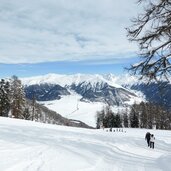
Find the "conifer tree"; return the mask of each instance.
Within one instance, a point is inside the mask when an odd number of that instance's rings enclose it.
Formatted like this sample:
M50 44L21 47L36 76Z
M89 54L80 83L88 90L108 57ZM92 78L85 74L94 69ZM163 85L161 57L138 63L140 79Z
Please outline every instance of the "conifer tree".
M18 78L17 76L12 76L10 89L11 103L11 112L13 117L18 118L22 118L24 117L23 114L25 103L25 96L24 89L21 82Z
M122 127L122 125L121 122L122 124L120 114L117 113L115 117L116 127L118 128Z
M1 79L0 84L0 116L4 116L8 117L8 114L10 107L9 90L9 82L4 80L5 79Z
M102 110L97 112L96 117L96 128L98 129L102 126L104 126L103 123L105 115L105 112L103 108Z
M137 112L135 108L135 106L134 104L131 108L130 117L130 126L133 128L138 128L139 126L139 117Z
M128 117L127 113L124 113L123 116L123 126L126 128L128 128Z
M148 122L148 116L146 108L147 108L147 104L143 102L142 101L139 105L140 107L139 108L140 112L139 110L140 116L140 127L143 128L147 128L147 122L148 124L147 120Z

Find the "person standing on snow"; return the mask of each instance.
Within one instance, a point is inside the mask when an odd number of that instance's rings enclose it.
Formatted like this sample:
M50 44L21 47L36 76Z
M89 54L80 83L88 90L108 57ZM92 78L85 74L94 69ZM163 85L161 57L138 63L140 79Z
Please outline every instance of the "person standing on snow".
M146 142L147 140L148 148L150 145L150 139L151 135L150 132L147 132L145 138Z
M150 148L153 148L154 150L154 146L155 138L153 134L151 134L150 139Z

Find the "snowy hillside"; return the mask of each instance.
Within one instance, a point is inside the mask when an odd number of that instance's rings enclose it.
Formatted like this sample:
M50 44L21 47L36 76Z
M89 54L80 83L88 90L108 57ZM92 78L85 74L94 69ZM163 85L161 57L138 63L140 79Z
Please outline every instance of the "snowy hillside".
M32 122L14 119L4 118L0 117L0 133L1 137L0 142L0 170L3 171L170 171L171 167L170 163L171 159L171 131L150 130L150 132L154 134L156 138L155 149L148 148L144 138L145 134L147 130L143 129L123 129L127 132L108 132L101 130L94 130L51 125Z

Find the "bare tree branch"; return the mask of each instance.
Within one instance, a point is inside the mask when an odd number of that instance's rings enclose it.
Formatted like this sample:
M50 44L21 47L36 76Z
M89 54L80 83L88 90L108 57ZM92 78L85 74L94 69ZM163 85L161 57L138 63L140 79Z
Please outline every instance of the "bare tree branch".
M142 61L138 65L133 65L128 69L134 74L142 75L140 78L147 77L151 80L155 79L160 76L161 77L166 77L171 74L171 0L138 0L138 5L146 3L146 7L143 14L139 14L136 19L132 20L133 25L129 28L127 28L128 35L127 35L129 40L138 43L139 47L139 54Z

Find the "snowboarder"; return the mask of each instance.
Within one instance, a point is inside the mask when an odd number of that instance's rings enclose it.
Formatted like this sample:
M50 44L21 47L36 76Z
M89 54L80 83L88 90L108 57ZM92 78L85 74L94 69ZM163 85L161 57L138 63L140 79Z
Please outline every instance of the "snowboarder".
M155 138L153 134L151 134L150 139L150 148L153 148L154 150L154 146Z
M145 138L146 142L147 140L148 148L150 145L150 139L151 135L150 132L147 132Z

